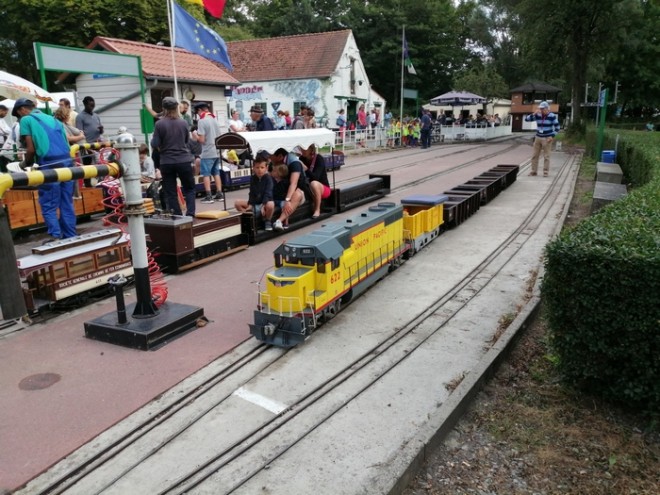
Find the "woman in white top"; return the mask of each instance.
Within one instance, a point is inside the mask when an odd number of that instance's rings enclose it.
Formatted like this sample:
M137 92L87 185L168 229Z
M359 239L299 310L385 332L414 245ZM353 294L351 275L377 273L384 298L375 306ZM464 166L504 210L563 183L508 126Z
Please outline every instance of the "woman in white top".
M238 111L232 109L231 114L231 118L229 121L229 130L232 132L241 132L246 130L244 123L240 120Z

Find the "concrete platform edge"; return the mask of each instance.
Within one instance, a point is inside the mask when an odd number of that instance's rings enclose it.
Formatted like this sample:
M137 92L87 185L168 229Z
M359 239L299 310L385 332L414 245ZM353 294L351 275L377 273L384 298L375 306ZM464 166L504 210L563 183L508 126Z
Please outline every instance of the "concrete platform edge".
M481 390L484 384L492 377L524 331L536 317L540 308L540 296L533 296L503 335L488 352L476 368L470 372L440 408L434 418L418 433L417 438L408 443L408 449L417 450L411 454L412 459L389 492L390 495L400 494L404 491L423 466L425 460L444 440L472 404L475 397ZM408 457L404 449L400 456Z
M536 281L532 291L533 295L501 337L486 354L479 364L459 385L426 425L407 446L402 448L400 459L410 458L411 460L398 477L388 494L395 495L402 493L418 473L427 458L445 439L472 404L474 399L484 385L496 372L499 366L513 348L518 339L538 315L541 305L540 289L545 266L541 263ZM579 172L581 161L580 156L578 165L567 172L572 175L569 184L568 199L554 232L553 239L561 232L570 208ZM524 166L529 162L525 162L521 167L521 174Z

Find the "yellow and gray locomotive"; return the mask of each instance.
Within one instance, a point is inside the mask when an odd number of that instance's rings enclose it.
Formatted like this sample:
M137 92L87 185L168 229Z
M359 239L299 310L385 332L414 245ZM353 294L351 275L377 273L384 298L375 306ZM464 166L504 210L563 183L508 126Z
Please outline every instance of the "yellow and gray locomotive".
M401 205L385 201L341 223L330 223L317 230L280 245L275 251L275 268L266 274L265 289L260 290L258 308L254 313L254 324L250 325L251 333L258 339L280 347L292 347L304 341L321 323L334 317L344 305L359 295L439 234L443 223L443 203L446 196L415 196L404 199Z

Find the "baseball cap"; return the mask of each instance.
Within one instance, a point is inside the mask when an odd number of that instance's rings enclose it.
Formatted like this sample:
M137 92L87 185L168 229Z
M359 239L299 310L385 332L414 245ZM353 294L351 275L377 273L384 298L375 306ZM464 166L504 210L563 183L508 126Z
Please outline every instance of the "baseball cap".
M164 97L162 101L162 107L165 109L174 109L178 107L178 101L173 97Z
M206 102L198 102L194 104L193 107L196 110L198 110L202 108L210 108L208 103Z
M28 106L34 108L35 104L33 101L27 98L20 98L15 101L12 112L12 116L17 117L18 117L18 112L17 114L18 109L24 107Z
M541 109L545 109L549 108L549 105L547 101L543 101L539 104L539 108Z

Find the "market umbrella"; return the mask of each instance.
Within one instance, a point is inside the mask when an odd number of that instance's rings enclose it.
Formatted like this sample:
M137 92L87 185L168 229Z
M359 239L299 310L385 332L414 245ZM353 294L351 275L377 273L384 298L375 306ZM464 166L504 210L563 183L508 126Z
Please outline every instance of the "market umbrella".
M27 98L36 101L54 101L54 99L48 92L36 85L22 78L4 71L0 71L0 96L3 96L9 99Z
M460 106L467 105L482 104L486 102L486 99L473 93L467 92L462 92L452 91L436 97L430 100L430 104L439 106L448 105L455 106L462 105Z

